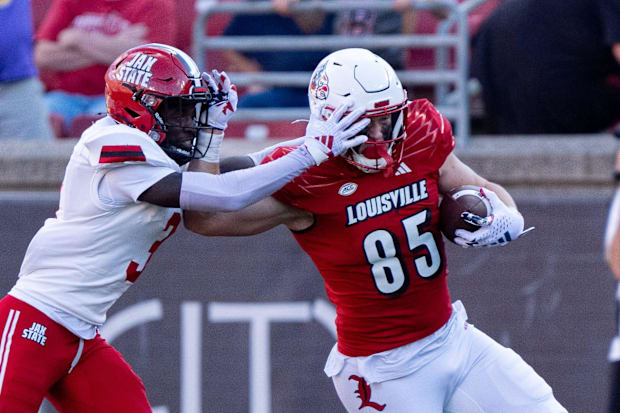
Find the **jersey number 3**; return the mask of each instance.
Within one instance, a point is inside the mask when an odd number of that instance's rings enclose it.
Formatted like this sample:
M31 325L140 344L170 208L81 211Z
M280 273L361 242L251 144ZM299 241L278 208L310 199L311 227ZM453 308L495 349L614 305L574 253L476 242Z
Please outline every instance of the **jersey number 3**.
M166 240L175 232L181 221L181 214L175 211L166 224L164 231L166 234L164 238L160 240L154 242L151 246L148 251L149 255L145 263L144 263L140 269L140 264L134 261L131 261L126 271L126 280L134 283L141 274L155 252L162 243Z
M365 237L363 245L367 260L371 266L371 271L377 291L386 295L399 295L409 287L409 275L400 253L401 250L396 236L385 229L379 229L370 233ZM431 212L427 209L401 220L408 244L408 249L414 253L422 250L422 255L414 259L414 263L417 274L421 277L427 279L435 277L441 269L441 257L433 234L429 231L423 232L424 227L429 225L431 218Z

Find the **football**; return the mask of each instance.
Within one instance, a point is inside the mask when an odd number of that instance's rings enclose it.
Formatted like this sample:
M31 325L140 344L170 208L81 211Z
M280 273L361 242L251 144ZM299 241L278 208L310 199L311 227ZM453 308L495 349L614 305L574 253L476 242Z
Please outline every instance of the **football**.
M443 198L440 205L440 229L446 238L453 242L455 237L455 231L458 229L464 229L470 231L474 231L480 228L465 221L460 217L463 212L470 212L481 217L487 217L491 212L491 208L487 199L483 197L480 191L480 187L469 185L465 185L453 189L446 193Z

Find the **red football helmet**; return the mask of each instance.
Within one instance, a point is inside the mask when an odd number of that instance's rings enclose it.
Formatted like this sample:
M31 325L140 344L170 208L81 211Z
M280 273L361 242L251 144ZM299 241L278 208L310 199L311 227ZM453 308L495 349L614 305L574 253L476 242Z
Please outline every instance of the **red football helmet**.
M122 54L109 67L105 76L105 100L108 114L118 122L134 127L146 133L159 144L166 153L180 165L195 157L198 131L202 128L206 128L206 115L212 96L201 80L201 74L195 62L181 50L164 44L151 43L135 47ZM203 122L199 122L202 114Z
M343 155L348 162L366 173L382 172L386 175L393 173L402 159L404 142L406 138L405 128L407 119L407 94L393 69L385 60L366 49L352 48L336 51L325 57L317 66L311 78L308 90L310 110L324 118L328 117L338 106L346 102L353 102L354 107L362 107L365 111L361 118L374 118L383 117L385 121L380 121L389 127L381 140L369 135L369 128L359 133L368 135L368 142L350 150Z

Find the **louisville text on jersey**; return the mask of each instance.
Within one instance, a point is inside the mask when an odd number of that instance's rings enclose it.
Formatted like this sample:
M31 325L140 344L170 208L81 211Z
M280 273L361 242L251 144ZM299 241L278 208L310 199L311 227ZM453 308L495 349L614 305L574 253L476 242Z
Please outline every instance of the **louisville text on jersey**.
M354 205L350 205L346 207L347 221L347 227L363 221L412 204L428 198L425 179L403 186L387 192L359 202Z
M120 67L116 73L117 80L131 84L140 86L145 88L148 87L148 83L152 76L151 70L154 64L159 59L142 53L137 53L131 61Z

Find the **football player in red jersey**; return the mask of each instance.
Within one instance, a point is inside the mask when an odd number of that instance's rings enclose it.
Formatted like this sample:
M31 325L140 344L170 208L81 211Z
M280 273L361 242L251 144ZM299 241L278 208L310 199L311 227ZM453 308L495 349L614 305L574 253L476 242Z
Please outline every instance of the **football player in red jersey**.
M363 111L370 124L361 132L369 138L367 142L304 172L270 197L238 212L204 216L199 213L186 213L187 225L196 232L206 235L243 235L259 233L280 224L286 225L302 248L309 254L324 279L328 297L336 308L337 342L326 361L325 372L333 381L338 395L348 412L367 411L437 413L441 412L536 413L567 412L556 400L549 385L513 351L502 346L466 321L467 315L460 301L452 303L446 281L447 269L443 241L438 225L440 195L455 187L467 184L483 187L492 207L493 218L475 232L459 231L457 241L463 247L504 245L523 234L524 221L513 200L504 188L481 177L453 154L454 142L450 124L427 100L409 101L395 72L383 59L364 49L345 49L330 54L321 61L312 76L309 87L311 117L307 127L307 134L329 136L331 132L326 121L342 103ZM293 148L277 147L235 159L235 167L274 161Z
M204 168L217 173L220 146L228 120L236 108L237 94L226 73L201 74L195 62L181 50L162 44L147 44L125 51L109 68L105 76L107 116L90 126L77 142L66 169L56 217L48 219L30 242L16 284L0 302L0 412L23 413L37 412L44 396L61 412L116 413L145 413L151 411L142 382L118 352L98 334L108 310L139 277L155 251L180 226L182 210L222 211L239 209L267 196L304 170L365 141L364 137L357 136L369 120L356 121L362 110L345 115L343 105L329 122L332 138L328 143L322 136L306 137L298 148L270 164L220 175L186 171L182 166L189 162L189 170Z

